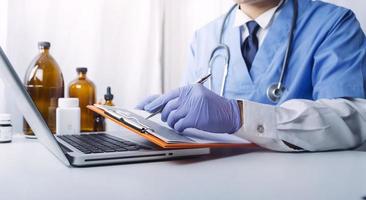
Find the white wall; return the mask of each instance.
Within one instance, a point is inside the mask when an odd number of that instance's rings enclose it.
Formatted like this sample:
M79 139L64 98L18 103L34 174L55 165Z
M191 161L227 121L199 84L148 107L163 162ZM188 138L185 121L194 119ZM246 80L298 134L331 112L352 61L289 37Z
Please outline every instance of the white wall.
M165 49L164 53L165 81L164 80L165 90L169 90L180 85L184 68L186 64L188 50L189 44L192 38L194 31L200 27L203 26L212 20L225 13L233 3L231 0L186 0L182 1L176 0L165 0L165 26L164 45Z
M98 0L10 0L8 4L8 25L6 29L6 53L22 79L30 62L38 54L37 41L47 40L51 42L51 53L59 64L64 75L66 87L72 79L76 78L75 67L84 66L89 68L88 76L97 86L97 93L98 99L103 98L106 86L112 86L112 91L115 95L115 104L123 106L133 106L148 94L161 92L161 61L162 4L160 0L151 1L147 0L110 0L106 1ZM17 129L21 128L22 119L19 112L11 105Z

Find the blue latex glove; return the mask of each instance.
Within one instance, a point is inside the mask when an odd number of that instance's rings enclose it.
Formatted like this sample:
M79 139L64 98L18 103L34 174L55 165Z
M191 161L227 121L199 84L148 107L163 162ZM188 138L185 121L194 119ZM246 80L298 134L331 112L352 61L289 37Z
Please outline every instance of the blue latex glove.
M135 107L136 109L145 110L144 107L149 104L156 99L162 95L152 95L148 97L141 102Z
M240 128L240 111L236 100L229 100L214 93L200 84L195 84L179 88L163 95L157 98L144 106L145 111L154 112L164 106L161 117L163 121L167 122L169 126L180 132L187 128L194 128L210 132L219 133L232 133L236 131Z

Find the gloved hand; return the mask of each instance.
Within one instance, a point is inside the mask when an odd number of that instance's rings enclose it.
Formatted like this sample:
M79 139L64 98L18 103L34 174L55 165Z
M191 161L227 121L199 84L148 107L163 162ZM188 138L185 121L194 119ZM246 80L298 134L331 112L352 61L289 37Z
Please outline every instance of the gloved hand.
M159 95L155 94L157 95L152 95L148 97L142 101L135 107L136 109L145 110L144 107L149 104L156 99L162 95Z
M180 132L187 128L194 128L210 132L219 133L233 133L240 128L240 111L236 100L229 100L214 93L200 84L195 84L179 88L163 95L154 100L150 103L144 106L145 111L154 112L164 106L161 117L163 121L167 122L169 126Z

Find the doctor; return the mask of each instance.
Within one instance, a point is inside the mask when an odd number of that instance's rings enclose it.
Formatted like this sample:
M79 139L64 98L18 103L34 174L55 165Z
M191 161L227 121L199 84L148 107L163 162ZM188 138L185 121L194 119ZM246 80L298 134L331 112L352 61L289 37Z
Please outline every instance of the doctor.
M235 0L238 5L234 7L224 16L220 17L197 31L194 36L189 53L189 61L185 79L187 85L162 95L151 96L137 106L151 113L163 108L161 118L173 128L179 131L189 128L195 128L215 133L231 133L269 149L279 151L318 151L353 148L363 143L366 139L366 103L365 99L366 69L366 39L354 14L347 9L319 1L303 0ZM203 86L194 82L209 73L213 75Z

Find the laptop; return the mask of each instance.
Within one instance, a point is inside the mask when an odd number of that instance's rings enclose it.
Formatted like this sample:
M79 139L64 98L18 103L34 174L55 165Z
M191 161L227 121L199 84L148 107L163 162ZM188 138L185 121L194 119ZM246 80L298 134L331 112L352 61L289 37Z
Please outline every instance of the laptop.
M67 166L90 166L123 163L129 163L147 161L160 160L202 155L209 154L211 149L207 148L181 149L163 149L149 142L133 141L119 136L106 133L83 133L71 135L53 135L40 113L32 99L26 90L21 80L9 61L2 48L0 46L0 79L2 79L8 88L11 88L13 94L18 108L23 114L25 119L32 129L39 141L54 155L63 163Z

